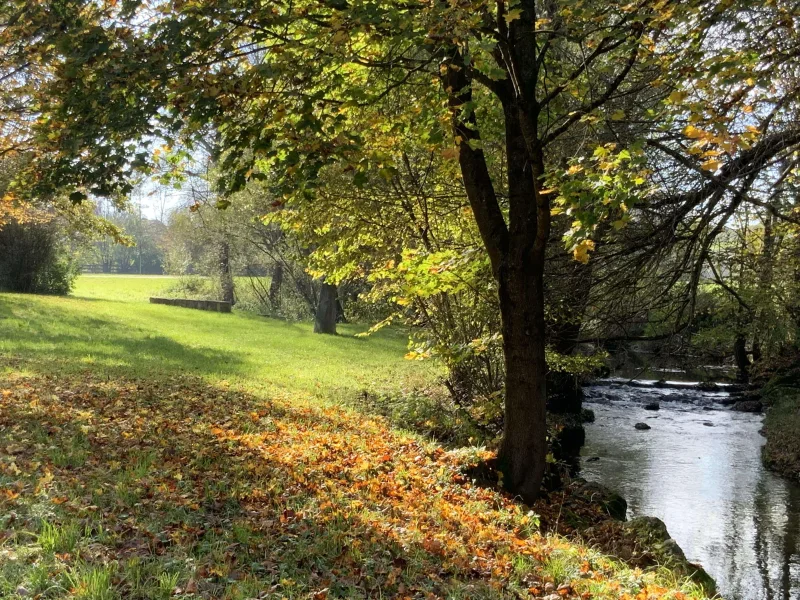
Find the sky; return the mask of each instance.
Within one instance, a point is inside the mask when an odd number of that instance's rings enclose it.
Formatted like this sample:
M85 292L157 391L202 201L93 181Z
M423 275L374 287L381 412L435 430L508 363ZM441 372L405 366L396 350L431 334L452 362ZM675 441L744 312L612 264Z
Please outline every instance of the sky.
M177 190L169 186L162 185L149 181L144 184L132 194L132 199L134 203L141 205L142 215L144 218L161 221L166 223L171 212L185 203L185 196L183 190Z

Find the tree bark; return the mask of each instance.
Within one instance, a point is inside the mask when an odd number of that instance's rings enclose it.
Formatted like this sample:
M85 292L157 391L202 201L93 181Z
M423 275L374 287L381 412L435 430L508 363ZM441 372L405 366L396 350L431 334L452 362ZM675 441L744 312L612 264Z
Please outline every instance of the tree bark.
M336 302L337 322L341 323L345 323L345 324L349 322L347 318L340 298L337 293Z
M537 498L544 474L547 450L546 437L546 372L544 323L543 298L541 279L524 267L504 269L500 285L500 300L506 373L505 392L504 431L498 459L504 478L504 485L529 503Z
M232 307L235 303L234 284L230 266L230 248L227 240L221 240L219 247L219 267L221 291L222 300L230 303Z
M545 353L546 344L544 278L545 253L549 230L550 214L546 199L537 192L537 180L544 172L543 158L540 153L531 157L522 130L517 106L511 104L505 111L506 149L508 166L509 206L509 245L501 263L499 274L499 293L506 372L504 430L498 460L505 486L530 504L538 496L545 470L547 450L546 431L547 367Z
M337 307L337 288L335 285L323 282L315 315L314 332L315 333L336 335Z
M462 110L472 103L471 82L460 54L456 49L441 74L453 117L454 134L458 138L459 162L467 196L498 283L506 373L504 435L498 455L498 465L503 475L504 486L530 504L538 497L545 470L547 450L546 435L546 388L544 268L546 250L550 229L550 209L547 196L539 193L544 167L543 150L534 131L536 116L527 113L525 103L508 88L498 89L504 109L508 171L509 210L507 223L499 204L483 151L474 112ZM509 86L508 82L501 82L497 86Z
M738 371L738 380L746 384L749 380L749 375L750 361L746 349L746 340L744 334L737 334L736 339L735 337L733 352Z

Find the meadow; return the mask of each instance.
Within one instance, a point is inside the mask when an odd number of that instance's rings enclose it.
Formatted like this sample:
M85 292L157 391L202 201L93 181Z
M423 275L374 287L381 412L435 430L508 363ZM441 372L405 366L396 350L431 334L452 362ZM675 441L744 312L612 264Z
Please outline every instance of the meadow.
M416 391L434 386L440 374L435 364L404 360L406 333L396 328L365 338L354 337L365 325L345 325L338 336L313 335L310 324L278 321L239 312L227 315L149 304L146 299L171 283L168 278L83 276L69 298L0 294L0 597L111 600L125 598L396 598L628 598L633 599L702 597L702 589L664 569L632 569L581 544L539 532L539 516L505 493L473 483L465 470L491 455L485 448L444 446L426 434L404 430L373 408L353 402L363 396L407 402Z
M254 390L293 392L328 400L349 398L361 392L396 392L429 384L436 374L433 365L405 360L407 334L400 330L385 329L367 338L354 337L367 326L342 324L336 337L313 335L311 323L280 321L241 311L222 314L148 304L149 296L159 295L179 278L166 276L123 276L81 275L70 297L7 295L0 296L0 354L23 356L25 368L37 373L74 374L89 370L96 375L112 377L163 377L178 374L199 376L210 382L227 381Z

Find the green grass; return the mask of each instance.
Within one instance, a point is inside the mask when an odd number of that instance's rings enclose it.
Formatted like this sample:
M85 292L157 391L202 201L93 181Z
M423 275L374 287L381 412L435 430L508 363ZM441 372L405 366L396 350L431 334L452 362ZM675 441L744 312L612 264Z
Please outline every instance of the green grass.
M38 535L38 543L45 552L63 553L73 551L80 537L80 529L74 522L61 526L44 521L42 524L40 533Z
M111 300L127 302L140 302L147 303L150 296L158 296L171 286L179 282L181 278L177 276L161 275L117 275L85 274L78 277L72 292L72 297L96 300Z
M237 311L229 315L151 304L147 300L177 280L172 277L81 275L70 298L0 294L0 355L13 360L5 368L61 375L79 373L88 370L113 378L169 377L177 373L201 376L210 382L226 381L253 391L300 393L325 400L349 400L364 392L394 394L429 385L437 371L432 364L404 360L407 336L401 330L385 330L366 338L354 337L367 327L362 325L339 325L339 336L315 335L310 323L292 323Z
M405 361L405 334L394 328L366 338L353 337L366 326L345 325L338 336L315 335L307 323L289 323L236 311L229 315L148 304L147 299L175 281L167 277L83 276L69 298L0 294L0 597L101 600L170 598L303 599L404 597L501 600L509 597L532 600L560 582L601 599L644 593L650 599L679 600L703 596L687 579L672 580L668 589L659 587L669 577L627 568L589 548L535 531L536 516L507 495L470 484L462 469L490 455L479 448L451 452L428 439L399 430L369 412L413 413L425 421L439 417L421 398L439 374L434 364ZM360 412L337 405L364 396ZM386 401L388 412L374 405Z

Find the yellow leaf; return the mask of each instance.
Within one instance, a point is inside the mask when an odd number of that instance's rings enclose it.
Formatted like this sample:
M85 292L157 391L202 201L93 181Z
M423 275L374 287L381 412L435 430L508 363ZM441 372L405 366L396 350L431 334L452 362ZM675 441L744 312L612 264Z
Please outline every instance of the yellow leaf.
M571 165L567 171L568 176L569 175L574 175L583 171L583 167L579 165Z
M684 130L684 134L688 137L694 139L700 139L706 136L708 134L701 129L691 125L688 125Z
M520 18L522 13L522 9L516 8L518 9L513 9L508 11L505 16L506 23L510 25L513 21Z
M686 97L687 93L683 91L675 90L670 94L668 98L671 103L678 103L682 101Z
M588 263L589 259L589 251L595 250L595 243L591 240L585 239L573 247L573 256L575 260L584 264Z
M722 161L715 159L711 159L702 163L701 166L702 169L714 172L719 169L722 165Z

